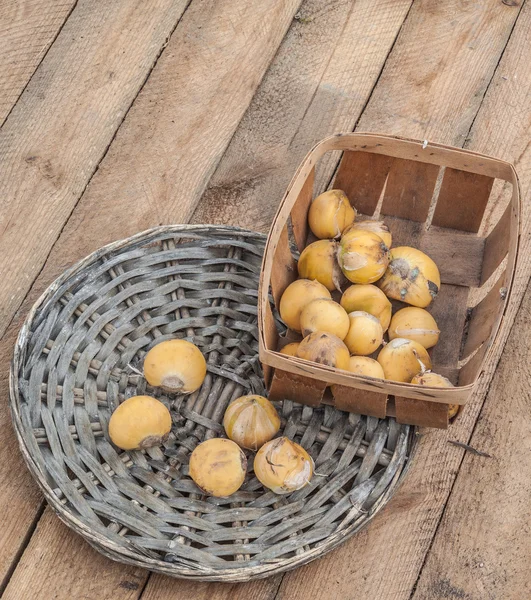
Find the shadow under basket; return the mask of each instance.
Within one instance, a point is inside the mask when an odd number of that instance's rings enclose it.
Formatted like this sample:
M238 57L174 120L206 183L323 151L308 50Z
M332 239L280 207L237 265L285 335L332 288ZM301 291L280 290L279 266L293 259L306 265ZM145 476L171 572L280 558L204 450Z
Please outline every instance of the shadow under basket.
M521 206L518 179L513 165L501 160L452 147L383 135L357 133L335 135L317 144L300 165L281 203L268 236L261 277L259 304L260 354L271 399L287 398L315 407L323 403L344 410L377 417L394 416L399 423L444 428L448 427L448 404L465 404L478 382L493 349L498 341L513 280L519 240ZM268 296L271 292L277 307L285 288L297 278L297 254L314 239L308 227L307 215L312 198L322 190L314 191L315 174L320 158L332 151L344 152L331 187L343 190L358 213L357 219L378 217L386 222L393 236L393 247L407 245L421 249L433 259L440 269L441 287L437 297L428 308L435 318L442 333L439 343L430 350L434 370L450 379L455 388L425 387L359 376L279 353L285 343L299 339L292 331L283 336L275 323Z

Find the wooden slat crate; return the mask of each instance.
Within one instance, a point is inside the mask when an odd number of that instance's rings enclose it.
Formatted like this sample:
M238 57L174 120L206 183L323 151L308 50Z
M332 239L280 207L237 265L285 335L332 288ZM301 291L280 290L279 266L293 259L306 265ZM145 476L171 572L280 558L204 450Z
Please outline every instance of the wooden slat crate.
M259 299L260 353L271 398L287 398L313 406L326 403L341 409L379 417L394 416L401 423L446 428L448 424L448 404L465 404L480 377L490 353L497 341L513 279L519 242L520 220L520 194L517 176L513 165L498 159L452 147L383 135L355 133L335 135L317 144L304 159L287 190L271 227L264 256ZM309 240L307 213L314 194L315 165L327 152L344 151L332 188L343 190L359 213L368 217L378 216L388 224L393 235L393 246L410 245L425 251L438 264L441 275L441 290L429 309L442 331L440 342L430 350L435 371L447 377L456 385L452 388L432 388L363 377L278 353L283 344L301 338L291 332L281 337L275 325L268 298L270 292L277 306L286 287L297 278L296 249L301 252ZM485 235L479 235L480 228L496 179L512 186L511 199L495 226ZM479 295L484 297L474 305L474 299ZM334 383L334 395L329 388Z

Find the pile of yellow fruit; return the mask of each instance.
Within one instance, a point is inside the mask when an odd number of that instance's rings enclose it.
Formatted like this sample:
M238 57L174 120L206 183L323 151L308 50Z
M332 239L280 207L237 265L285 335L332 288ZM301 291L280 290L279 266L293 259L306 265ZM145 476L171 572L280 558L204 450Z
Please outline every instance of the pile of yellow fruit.
M436 321L426 309L437 295L440 287L440 275L436 263L423 252L415 248L404 246L392 248L392 234L383 221L356 221L356 212L342 190L330 190L316 197L309 208L308 224L317 241L310 244L302 251L298 264L299 279L288 286L281 298L279 308L281 318L290 329L302 335L303 341L290 343L282 348L281 353L368 377L435 387L453 387L449 379L431 371L432 365L427 350L437 344L440 333ZM411 305L401 309L393 315L390 298ZM343 291L338 303L334 301L331 292ZM450 418L457 413L458 405L450 405ZM375 359L370 357L381 347Z
M280 429L280 419L272 403L263 396L249 395L235 399L228 407L224 416L224 428L229 439L213 438L199 444L191 454L188 472L201 491L213 496L226 497L236 492L242 486L247 470L247 458L241 448L256 451L253 468L255 475L263 485L278 494L287 494L308 484L313 474L314 464L312 459L302 447L285 437L273 439ZM144 362L144 376L149 384L170 393L189 394L199 389L206 377L207 365L201 351L191 342L176 339L159 343L147 353ZM151 396L134 396L124 401L113 413L109 422L109 435L114 444L124 450L145 449L162 444L170 434L172 422L171 415L165 404Z

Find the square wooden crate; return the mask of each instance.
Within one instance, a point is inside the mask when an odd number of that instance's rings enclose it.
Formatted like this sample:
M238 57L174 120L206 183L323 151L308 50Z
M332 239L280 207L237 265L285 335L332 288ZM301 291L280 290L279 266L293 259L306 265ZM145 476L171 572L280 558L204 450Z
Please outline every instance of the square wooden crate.
M322 141L311 150L298 169L281 203L272 225L265 249L259 294L260 355L271 399L288 398L314 407L324 402L340 409L380 417L395 416L398 422L443 428L448 426L448 404L465 404L482 374L491 349L497 342L512 284L519 241L520 217L520 196L517 176L513 165L498 159L452 147L383 135L357 133L336 135ZM271 292L276 306L287 286L298 277L296 257L312 238L307 226L307 213L314 194L315 165L326 153L338 150L344 152L331 188L343 189L358 212L370 218L376 214L388 224L393 235L393 246L411 245L424 251L435 260L441 272L441 290L429 309L442 331L440 342L430 351L435 371L446 376L455 384L455 388L433 388L363 377L278 353L283 344L296 338L289 334L281 337L275 325L268 297ZM478 234L496 179L512 185L511 198L494 227L485 235ZM329 389L334 383L334 395Z

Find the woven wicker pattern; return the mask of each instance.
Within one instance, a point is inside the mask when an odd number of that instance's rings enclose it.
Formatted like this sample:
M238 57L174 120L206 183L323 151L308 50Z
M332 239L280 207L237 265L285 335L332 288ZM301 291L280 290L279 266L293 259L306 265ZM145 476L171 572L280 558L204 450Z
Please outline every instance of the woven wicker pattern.
M379 420L341 412L330 407L314 409L286 400L277 407L282 417L282 433L302 444L316 461L316 473L310 485L288 496L278 496L264 489L252 473L252 459L243 489L227 499L204 497L188 475L189 455L200 441L223 434L221 423L228 402L244 393L265 393L258 359L257 290L265 236L233 228L206 226L175 226L155 229L106 247L79 263L54 283L35 306L22 329L16 346L11 381L11 401L15 426L26 461L58 515L99 550L112 558L177 576L211 580L243 580L292 568L318 557L364 525L389 498L406 466L413 438L411 427L398 425L393 419ZM200 391L188 396L169 396L147 385L142 375L143 356L155 343L175 337L185 337L200 347L207 359L208 375ZM173 430L164 446L142 451L122 452L111 444L106 430L111 413L124 398L145 393L159 398L172 410Z

